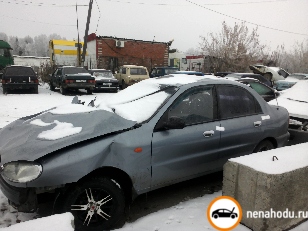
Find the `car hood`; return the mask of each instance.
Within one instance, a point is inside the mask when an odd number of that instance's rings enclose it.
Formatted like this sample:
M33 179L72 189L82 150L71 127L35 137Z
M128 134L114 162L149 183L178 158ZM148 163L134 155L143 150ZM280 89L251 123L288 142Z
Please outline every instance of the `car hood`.
M12 161L22 160L33 161L45 155L71 145L97 137L116 132L123 131L132 127L137 123L135 121L127 120L111 112L94 108L85 106L79 104L72 107L76 109L80 107L91 108L87 110L75 113L67 114L62 114L57 108L42 112L32 116L21 118L6 126L0 130L0 150L1 164L2 164Z

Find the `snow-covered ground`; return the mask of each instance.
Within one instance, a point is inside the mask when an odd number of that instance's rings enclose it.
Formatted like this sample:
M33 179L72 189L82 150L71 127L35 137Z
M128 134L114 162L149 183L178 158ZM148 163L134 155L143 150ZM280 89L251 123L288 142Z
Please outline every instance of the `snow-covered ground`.
M211 194L206 194L201 197L184 201L176 205L145 216L131 223L126 223L123 228L117 230L120 231L131 231L135 230L152 231L175 231L173 230L181 231L194 230L198 231L207 230L215 230L206 219L206 211L209 204L213 199L222 195L221 191ZM1 107L0 114L0 128L21 117L36 113L50 108L56 106L72 102L73 96L63 96L58 92L51 92L47 85L40 86L38 95L30 94L15 94L3 95L0 87L0 103ZM0 190L0 228L4 231L31 231L42 230L47 231L51 230L64 231L73 231L71 223L72 217L70 213L42 218L37 218L37 214L33 214L19 213L9 206L6 198ZM92 95L82 95L78 98L88 104L96 95L97 101L106 100L114 93L96 93ZM291 231L308 231L308 221L295 228ZM234 229L238 231L246 231L251 230L244 226L240 225Z

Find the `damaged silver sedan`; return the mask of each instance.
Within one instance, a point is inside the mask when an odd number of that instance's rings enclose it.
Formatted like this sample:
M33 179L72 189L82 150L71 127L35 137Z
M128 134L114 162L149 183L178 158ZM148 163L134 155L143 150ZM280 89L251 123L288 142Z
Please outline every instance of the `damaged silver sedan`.
M87 107L75 97L70 105L61 106L27 117L19 119L0 130L0 146L1 168L0 187L12 206L23 212L34 212L38 207L38 196L43 193L54 193L54 204L55 212L71 211L74 216L76 230L104 230L119 227L124 224L126 207L139 195L155 189L214 172L222 170L224 163L230 158L284 146L288 140L288 113L285 108L268 104L252 89L240 83L227 80L218 80L201 76L190 77L178 75L153 78L139 82L111 96L110 101L98 103L93 100Z

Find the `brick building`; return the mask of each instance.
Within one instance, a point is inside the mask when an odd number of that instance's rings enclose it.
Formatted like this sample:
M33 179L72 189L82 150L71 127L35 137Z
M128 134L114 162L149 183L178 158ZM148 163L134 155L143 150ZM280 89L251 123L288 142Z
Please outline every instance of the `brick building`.
M97 36L93 33L88 36L87 50L88 56L85 62L85 66L88 66L88 68L97 68L108 69L113 71L117 70L119 66L128 64L135 65L146 66L149 72L152 67L159 66L168 66L169 51L172 41L166 42L147 41L131 39L111 37L105 36Z

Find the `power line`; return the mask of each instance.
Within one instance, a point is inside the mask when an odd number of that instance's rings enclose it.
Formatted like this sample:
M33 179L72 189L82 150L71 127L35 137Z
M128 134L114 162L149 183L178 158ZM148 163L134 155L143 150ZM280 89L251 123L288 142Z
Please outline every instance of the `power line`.
M300 35L304 36L308 36L308 34L304 34L295 32L292 32L275 28L270 27L261 25L256 23L251 22L244 20L228 15L222 13L208 8L204 6L193 2L188 0L185 0L185 1L197 6L213 12L230 18L247 23L253 25L264 28L269 29L286 33Z
M51 23L43 22L32 20L28 20L23 18L23 19L18 18L9 16L6 16L2 14L1 13L0 17L7 18L18 19L16 20L27 21L37 23L52 25L63 26L77 26L75 25L69 25L59 24Z
M7 1L1 0L0 3L11 4L19 5L32 6L41 6L39 7L43 6L50 7L50 6L57 7L73 7L77 6L73 4L71 5L65 5L53 4L39 3L35 3L31 1L29 2L22 1L22 2L16 0L12 1ZM80 6L89 6L87 5L77 5Z

